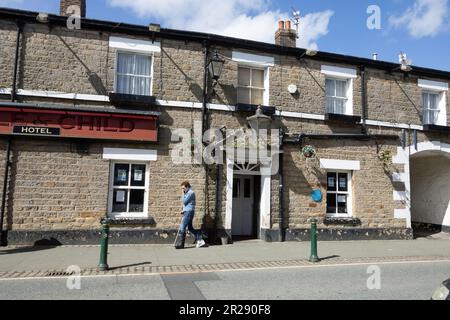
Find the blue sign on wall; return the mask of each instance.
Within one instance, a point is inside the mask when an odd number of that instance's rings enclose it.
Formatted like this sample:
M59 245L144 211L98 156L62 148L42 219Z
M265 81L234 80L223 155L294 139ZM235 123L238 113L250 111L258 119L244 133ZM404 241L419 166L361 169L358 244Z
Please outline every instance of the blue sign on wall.
M322 192L320 189L315 189L314 191L313 189L311 196L313 200L313 201L317 202L321 202L323 197Z

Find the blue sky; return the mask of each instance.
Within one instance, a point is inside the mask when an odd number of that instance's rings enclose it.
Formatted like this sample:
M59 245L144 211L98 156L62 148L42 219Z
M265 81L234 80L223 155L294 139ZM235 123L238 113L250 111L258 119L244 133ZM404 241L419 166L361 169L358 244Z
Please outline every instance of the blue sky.
M162 27L222 34L272 43L278 20L287 19L290 15L292 6L301 11L302 16L298 46L318 49L324 51L370 58L373 52L378 52L380 60L398 62L398 55L401 50L412 60L414 65L450 71L450 10L448 0L339 0L322 0L318 1L304 0L279 1L271 0L105 0L87 0L87 15L91 18L147 25L151 22L160 23ZM57 13L59 9L59 0L0 0L0 6ZM381 28L370 30L367 25L367 21L374 12L367 13L369 5L376 5L380 10L380 18Z

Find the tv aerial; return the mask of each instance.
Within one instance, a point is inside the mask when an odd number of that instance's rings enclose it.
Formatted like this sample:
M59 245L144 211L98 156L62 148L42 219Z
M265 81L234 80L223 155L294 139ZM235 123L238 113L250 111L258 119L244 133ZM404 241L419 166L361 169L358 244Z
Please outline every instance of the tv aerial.
M297 38L299 38L299 28L301 16L301 12L293 7L291 7L292 9L292 16L291 20L295 26L296 28L297 34Z
M411 71L412 69L411 64L412 66L412 60L407 58L407 57L406 53L402 52L400 52L399 57L399 61L401 64L401 70L406 71Z

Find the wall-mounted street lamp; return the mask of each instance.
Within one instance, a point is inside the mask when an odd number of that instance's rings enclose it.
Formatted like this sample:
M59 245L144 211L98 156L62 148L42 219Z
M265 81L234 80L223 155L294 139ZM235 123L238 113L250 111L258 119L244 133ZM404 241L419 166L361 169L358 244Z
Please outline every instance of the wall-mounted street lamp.
M260 130L266 130L270 129L272 121L272 118L268 116L264 115L263 110L261 106L258 106L255 115L248 117L247 120L248 123L251 128L256 131L258 135Z
M208 65L210 75L214 81L215 79L216 83L220 77L222 73L225 61L225 60L220 57L217 51L215 51L213 55L210 57Z

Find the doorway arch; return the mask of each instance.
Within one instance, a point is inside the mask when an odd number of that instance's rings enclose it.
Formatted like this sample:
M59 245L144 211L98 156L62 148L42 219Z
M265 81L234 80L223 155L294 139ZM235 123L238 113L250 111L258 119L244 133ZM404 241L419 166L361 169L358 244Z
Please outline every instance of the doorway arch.
M393 181L399 182L403 182L405 186L405 192L394 191L394 200L400 200L405 203L406 209L395 210L395 217L399 219L407 219L407 228L412 228L420 224L438 228L443 231L450 232L450 144L444 143L437 141L419 143L415 146L410 146L404 149L399 147L397 155L393 160L395 164L404 164L404 173L394 173Z

